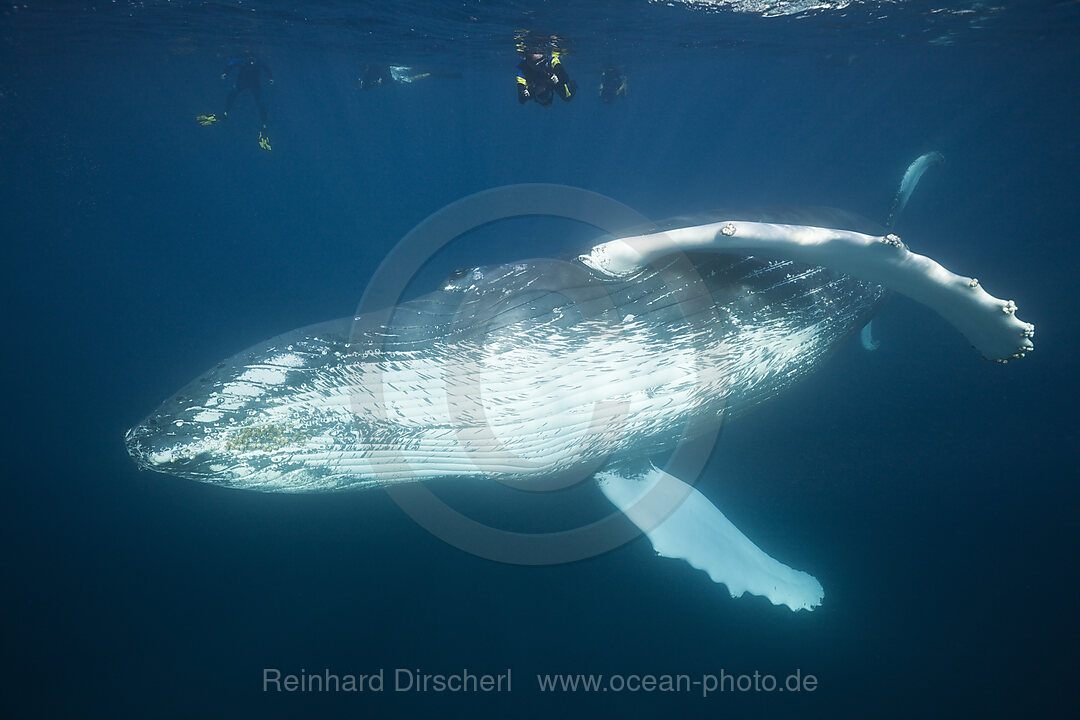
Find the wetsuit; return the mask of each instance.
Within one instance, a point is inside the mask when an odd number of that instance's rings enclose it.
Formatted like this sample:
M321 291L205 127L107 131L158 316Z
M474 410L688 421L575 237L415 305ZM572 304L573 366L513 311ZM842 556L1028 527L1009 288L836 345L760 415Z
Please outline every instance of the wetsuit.
M255 100L263 126L267 125L267 112L261 96L260 74L265 73L268 79L272 79L272 74L268 67L258 60L238 58L230 61L222 72L223 76L233 69L237 69L237 77L233 88L228 95L226 100L224 116L227 117L237 96L244 90L250 90Z
M599 94L603 103L610 103L619 95L625 95L626 87L626 78L618 69L612 68L608 68L603 71L601 85Z
M578 85L570 78L557 56L543 56L537 59L526 57L517 65L517 87L519 103L523 104L530 98L545 107L551 106L555 93L567 102L571 99Z

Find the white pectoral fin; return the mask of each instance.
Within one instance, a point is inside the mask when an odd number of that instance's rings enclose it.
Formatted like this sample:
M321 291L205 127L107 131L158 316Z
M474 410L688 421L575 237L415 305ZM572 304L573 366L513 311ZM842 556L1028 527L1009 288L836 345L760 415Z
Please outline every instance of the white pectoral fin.
M873 322L869 321L862 329L860 333L860 340L864 349L868 351L876 351L880 346L880 342L876 340L873 334Z
M894 235L879 237L835 228L731 220L618 239L596 245L579 260L596 271L611 276L624 276L660 258L676 252L696 251L737 252L787 259L823 267L867 281L880 284L928 306L957 328L987 358L1003 363L1022 357L1033 348L1034 326L1016 317L1017 304L993 296L983 290L978 280L953 273L932 259L912 252Z
M786 605L792 610L811 610L820 604L824 595L822 586L812 575L790 568L767 555L743 534L703 495L694 488L663 471L653 467L644 475L623 475L611 470L598 473L596 479L604 495L645 533L660 556L686 560L691 566L705 571L713 581L726 585L733 599L748 593L763 596L776 605Z

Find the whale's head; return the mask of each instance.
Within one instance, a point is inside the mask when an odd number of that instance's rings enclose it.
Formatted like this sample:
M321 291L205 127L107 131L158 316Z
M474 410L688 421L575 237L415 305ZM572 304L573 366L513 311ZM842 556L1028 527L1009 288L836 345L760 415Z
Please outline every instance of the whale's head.
M212 394L205 392L198 394L189 386L169 398L150 414L126 433L125 442L127 451L141 469L151 470L186 479L217 484L234 484L238 479L234 460L228 460L227 449L235 446L235 442L230 445L228 425L237 423L245 408L239 406L240 414L206 408L206 402L213 402Z
M318 472L316 460L335 439L358 437L351 395L347 392L321 392L315 378L324 383L331 368L340 371L348 365L348 347L337 326L315 326L310 337L275 339L225 360L181 389L125 434L126 449L140 468L187 479L235 488L269 491L316 491L326 489L325 472ZM360 471L356 473L355 485L367 480Z
M149 416L142 422L128 430L125 436L125 444L129 454L141 469L152 470L189 479L213 482L212 455L197 425L193 423L185 424L183 420L159 411Z

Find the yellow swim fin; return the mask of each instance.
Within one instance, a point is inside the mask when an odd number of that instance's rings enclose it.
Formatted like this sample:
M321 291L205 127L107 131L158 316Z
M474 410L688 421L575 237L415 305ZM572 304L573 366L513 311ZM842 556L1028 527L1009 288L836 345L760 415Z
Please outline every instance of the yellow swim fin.
M260 130L259 135L259 147L264 150L271 151L272 149L271 143L269 137L264 132Z
M214 114L207 115L200 115L196 117L197 122L201 125L206 126L212 125L217 123L219 118Z

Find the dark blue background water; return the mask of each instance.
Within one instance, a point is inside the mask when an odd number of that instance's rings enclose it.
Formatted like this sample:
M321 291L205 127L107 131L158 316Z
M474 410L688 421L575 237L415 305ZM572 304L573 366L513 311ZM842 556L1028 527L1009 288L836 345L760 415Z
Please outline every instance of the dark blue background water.
M394 10L322 4L312 18L288 5L149 4L94 11L79 5L0 9L0 213L5 241L5 452L3 532L4 707L9 716L315 716L684 714L690 716L977 716L1066 713L1077 638L1076 270L1080 49L1076 3L1018 3L988 16L934 14L926 2L774 19L631 3L559 5L508 3ZM726 429L700 486L745 533L786 562L814 573L827 589L822 608L798 615L754 597L737 600L682 563L654 558L646 540L574 565L541 568L500 565L467 555L424 533L383 492L335 496L277 496L236 492L137 471L121 444L124 431L202 369L274 333L352 312L373 270L396 241L429 214L469 193L513 182L554 182L598 190L656 219L723 206L829 204L881 219L907 162L934 148L948 161L926 175L898 229L908 244L1020 304L1020 316L1038 326L1034 355L1004 367L983 361L949 325L911 301L895 297L876 323L883 347L867 354L853 341L797 390ZM363 673L382 668L515 673L512 694L263 694L262 668ZM772 673L783 676L797 668L820 679L813 694L539 694L535 673ZM565 63L583 87L579 97L546 110L514 101L512 30L534 26L573 45ZM276 84L266 90L274 150L258 149L254 103L241 95L228 126L200 127L194 115L220 111L228 85L217 77L227 57L249 44L274 70ZM355 77L365 61L405 62L461 72L461 77L359 92ZM454 260L475 264L560 250L524 232L462 245ZM607 107L595 97L602 62L629 66L631 96Z

